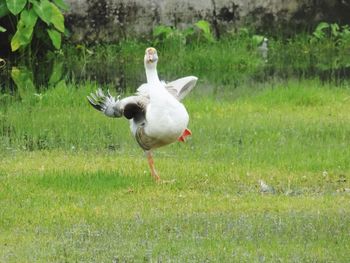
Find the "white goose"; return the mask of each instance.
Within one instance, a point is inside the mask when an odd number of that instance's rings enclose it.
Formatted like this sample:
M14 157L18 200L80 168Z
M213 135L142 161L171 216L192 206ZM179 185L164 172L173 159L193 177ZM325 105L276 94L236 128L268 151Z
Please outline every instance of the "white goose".
M123 116L130 120L130 127L131 131L141 148L145 151L152 176L158 181L160 178L155 169L152 154L153 149L172 143L178 140L184 142L186 136L191 135L191 131L187 127L189 121L189 117L184 105L180 102L192 89L196 85L197 77L191 76L182 78L166 84L159 80L156 67L158 59L157 51L153 48L147 48L145 53L144 64L146 72L147 82L139 87L135 95L121 99L112 97L109 93L106 96L99 88L94 95L92 92L88 98L91 105L96 109L103 112L106 116L118 118Z

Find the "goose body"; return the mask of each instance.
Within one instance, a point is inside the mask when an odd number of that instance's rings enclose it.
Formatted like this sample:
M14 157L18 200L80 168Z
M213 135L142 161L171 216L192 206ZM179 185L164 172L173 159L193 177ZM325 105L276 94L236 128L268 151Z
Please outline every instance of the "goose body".
M144 129L147 135L163 142L166 144L176 141L182 134L187 127L189 119L188 113L183 104L178 101L162 86L158 87L151 87L152 92L150 92L150 102L147 106L146 110L145 119L146 121Z
M189 116L187 111L181 101L190 91L196 84L197 78L193 76L182 78L167 84L159 80L156 67L158 59L157 53L154 48L147 48L145 54L144 63L145 67L147 82L139 87L135 95L121 99L112 97L109 93L105 95L100 88L95 94L91 94L88 98L91 105L98 110L103 112L107 117L125 117L129 119L131 132L142 149L146 152L152 174L158 181L159 177L154 168L153 159L151 154L151 150L174 142L177 140L184 141L184 138L192 133L187 128L189 120Z

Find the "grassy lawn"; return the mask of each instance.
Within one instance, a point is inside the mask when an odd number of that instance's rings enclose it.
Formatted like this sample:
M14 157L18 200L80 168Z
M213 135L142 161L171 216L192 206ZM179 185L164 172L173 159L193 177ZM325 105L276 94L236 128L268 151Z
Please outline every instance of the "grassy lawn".
M126 120L108 119L88 106L84 96L97 87L90 83L78 88L62 83L42 95L24 99L21 103L3 100L5 106L0 107L0 262L241 262L348 262L350 255L350 86L334 87L311 80L305 81L262 85L203 95L205 83L199 83L197 89L185 102L191 117L190 125L193 135L186 144L177 143L155 151L155 164L164 183L156 184L149 174L146 158L131 137ZM261 193L259 179L274 188L273 192Z

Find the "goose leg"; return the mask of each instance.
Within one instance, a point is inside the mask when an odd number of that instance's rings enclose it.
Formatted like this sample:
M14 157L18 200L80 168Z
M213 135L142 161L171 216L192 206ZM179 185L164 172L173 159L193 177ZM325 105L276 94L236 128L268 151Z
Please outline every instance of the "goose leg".
M146 154L148 161L151 173L151 174L154 178L156 181L160 181L160 178L156 170L155 171L154 162L151 151L146 151Z

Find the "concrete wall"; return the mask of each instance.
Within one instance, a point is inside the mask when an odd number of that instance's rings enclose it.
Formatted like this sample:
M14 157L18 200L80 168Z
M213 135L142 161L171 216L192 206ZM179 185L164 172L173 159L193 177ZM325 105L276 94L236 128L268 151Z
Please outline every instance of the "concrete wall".
M72 40L77 42L84 41L90 42L107 41L117 41L129 36L148 37L154 26L161 24L175 26L179 28L185 27L201 19L211 22L215 34L219 36L225 32L239 26L249 24L264 32L281 28L294 32L299 28L313 26L321 20L342 23L350 23L350 1L344 0L196 0L81 0L65 0L72 7L66 15L66 23L72 32Z

